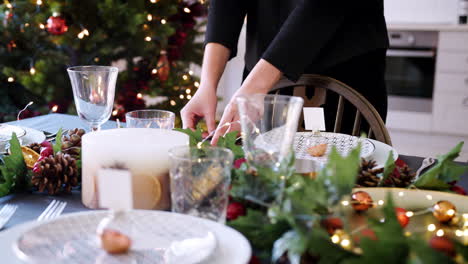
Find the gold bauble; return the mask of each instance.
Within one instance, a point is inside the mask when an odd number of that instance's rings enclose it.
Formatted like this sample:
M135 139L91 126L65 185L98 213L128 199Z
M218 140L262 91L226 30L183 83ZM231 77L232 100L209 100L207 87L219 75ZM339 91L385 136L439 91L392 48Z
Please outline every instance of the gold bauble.
M441 200L436 203L433 207L433 214L436 219L442 223L446 223L450 221L455 217L456 213L456 207L450 202L445 200Z

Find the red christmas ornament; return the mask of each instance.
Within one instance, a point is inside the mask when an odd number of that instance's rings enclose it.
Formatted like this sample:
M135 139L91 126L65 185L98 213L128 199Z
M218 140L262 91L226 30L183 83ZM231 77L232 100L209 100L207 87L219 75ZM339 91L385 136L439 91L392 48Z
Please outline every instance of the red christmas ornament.
M355 211L360 212L362 212L368 210L373 205L373 201L370 195L366 192L362 191L358 191L358 192L353 193L351 197L352 198L351 203Z
M402 227L403 228L405 228L409 223L410 218L406 215L407 211L405 209L398 207L396 209L395 207L396 215L397 219Z
M429 244L431 248L445 254L450 257L454 257L456 252L455 247L452 241L448 238L444 236L442 237L435 236L430 239Z
M321 226L327 231L329 235L333 235L337 229L343 229L343 223L341 219L339 218L334 217L330 217L321 221Z
M157 74L159 79L163 82L164 82L168 79L170 70L170 64L167 56L167 52L164 50L163 49L160 53L160 56L157 63L157 70L158 68Z
M378 239L375 233L372 229L367 228L362 230L355 235L353 237L354 242L358 244L359 244L362 238L367 238L374 241L377 241Z
M240 216L242 216L246 214L246 210L244 206L241 203L237 202L232 202L228 205L227 210L227 212L226 216L227 220L234 220Z
M68 26L67 26L65 18L58 13L55 13L47 19L47 30L50 34L55 35L61 35L68 31Z

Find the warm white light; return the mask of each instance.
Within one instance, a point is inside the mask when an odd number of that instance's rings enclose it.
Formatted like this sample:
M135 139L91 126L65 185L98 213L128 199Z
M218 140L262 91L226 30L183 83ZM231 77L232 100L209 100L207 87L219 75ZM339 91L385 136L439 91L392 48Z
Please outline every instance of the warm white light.
M182 93L179 97L180 99L184 99L184 95Z
M342 201L342 205L344 206L348 206L349 205L349 201Z
M118 112L118 110L113 110L112 114L113 116L117 116Z
M52 112L57 112L58 108L58 105L54 105L51 109Z
M86 29L85 28L82 32L85 34L83 35L89 36L89 31Z
M40 25L39 23L39 28L41 29L45 29L45 25L41 23Z
M434 198L430 195L426 195L426 197L428 200L432 200Z
M411 211L407 211L406 214L407 217L411 217L415 214Z
M43 3L43 1L41 0L37 0L36 3L36 5L42 5Z
M150 0L150 2L154 4L155 2L156 4L158 0Z
M16 80L12 77L8 77L7 81L9 82L13 82Z
M186 99L187 98L189 100L193 97L191 95L187 95Z
M440 237L444 236L444 231L441 229L439 229L438 231L437 229L436 236Z
M95 62L99 62L100 58L99 60L99 57L95 57L94 60Z
M161 24L166 24L168 22L164 19L161 19Z
M465 229L464 232L464 236L468 236L468 229Z
M191 92L191 90L190 89L186 89L186 94L190 94Z
M455 232L456 236L460 237L464 235L464 232L461 230L456 230Z
M184 12L189 13L192 11L187 7L186 6L183 10Z
M33 75L36 73L36 69L33 67L31 67L30 70L30 74Z
M191 70L187 73L190 75L193 75L194 72Z
M183 80L188 80L188 77L185 73L182 77Z
M198 82L194 82L194 86L198 88L200 85L200 83Z
M6 7L11 9L12 8L14 7L10 4L12 3L7 2L9 3L6 3Z
M404 193L403 192L399 192L398 194L400 197L404 196Z
M176 104L177 103L173 100L170 101L171 106L175 106Z
M150 21L154 20L153 19L153 16L150 14L147 15L147 20Z
M80 39L83 39L84 38L84 34L85 33L82 32L78 33L77 37Z
M436 230L436 226L433 224L429 224L427 228L427 230L431 232Z
M144 96L140 93L138 93L136 97L138 98L136 99L142 99L143 97Z
M335 236L334 234L331 238L331 241L336 244L339 243L340 239L340 237L339 236L335 234Z
M157 74L158 70L155 68L153 69L152 69L151 73L153 74Z
M30 24L29 23L25 23L25 27L29 27Z
M348 239L343 239L341 242L341 246L346 247L350 246L350 240Z
M378 203L378 205L383 205L384 203L384 201L383 200L379 200Z
M153 39L149 36L147 36L146 38L145 36L145 41L149 42L150 41Z

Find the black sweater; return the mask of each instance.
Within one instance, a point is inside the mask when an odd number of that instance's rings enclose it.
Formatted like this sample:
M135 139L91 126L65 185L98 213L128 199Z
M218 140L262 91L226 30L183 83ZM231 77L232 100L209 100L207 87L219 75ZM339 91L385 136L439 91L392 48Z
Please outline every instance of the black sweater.
M215 42L223 45L231 50L231 58L236 56L239 34L245 17L247 16L247 48L245 59L247 70L251 70L261 57L279 69L285 76L294 81L303 73L310 73L319 72L356 56L381 48L388 48L388 39L386 25L383 13L383 0L236 0L210 0L208 23L205 42Z

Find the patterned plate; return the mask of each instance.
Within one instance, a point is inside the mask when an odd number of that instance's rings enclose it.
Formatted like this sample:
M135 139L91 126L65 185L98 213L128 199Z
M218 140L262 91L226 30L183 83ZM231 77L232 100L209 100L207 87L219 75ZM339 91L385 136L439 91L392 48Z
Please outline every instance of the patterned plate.
M108 215L106 211L99 211L67 215L40 225L28 231L21 235L14 247L17 254L21 259L31 263L152 263L156 264L183 263L199 263L210 257L217 247L217 233L212 231L214 225L220 224L198 218L169 212L136 210L128 213L128 225L127 230L132 230L134 237L132 237L132 249L128 254L120 255L110 255L100 248L96 234L96 229L101 220ZM243 237L236 232L240 239L234 236L233 240L240 244L240 249L245 248L242 242ZM147 245L152 245L148 247L141 247L142 242Z
M375 147L373 143L369 140L356 137L344 134L336 133L322 132L318 136L310 132L298 132L295 137L294 144L295 151L296 155L296 159L314 160L322 164L323 164L327 161L331 146L335 146L341 155L347 155L349 151L356 147L360 141L361 145L361 158L367 158L375 152ZM320 144L328 144L326 152L324 156L320 157L314 157L310 155L307 151L308 148Z

